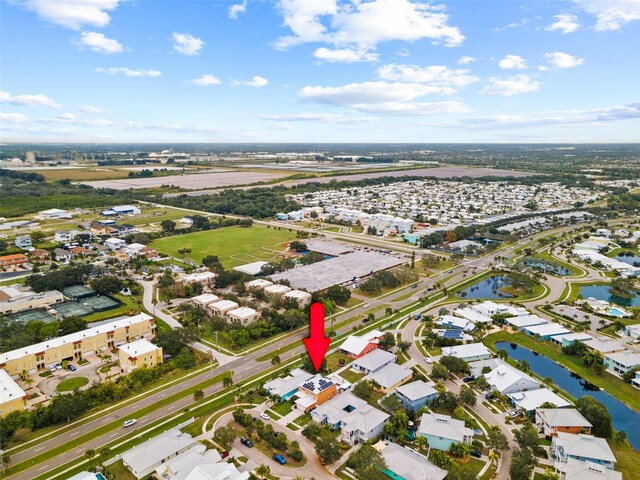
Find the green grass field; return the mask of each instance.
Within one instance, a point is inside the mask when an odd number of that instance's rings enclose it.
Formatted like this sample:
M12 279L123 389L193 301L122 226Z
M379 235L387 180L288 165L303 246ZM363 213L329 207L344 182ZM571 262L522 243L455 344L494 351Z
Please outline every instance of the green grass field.
M86 385L90 381L85 377L74 377L62 381L57 387L58 392L63 392L75 390L76 388L80 388Z
M163 238L154 241L151 246L164 254L180 258L178 250L189 247L192 251L188 258L200 262L205 255L217 255L223 264L227 268L262 260L267 261L273 260L286 248L283 244L296 238L295 233L284 229L278 230L263 226L255 225L249 228L239 227L231 227Z

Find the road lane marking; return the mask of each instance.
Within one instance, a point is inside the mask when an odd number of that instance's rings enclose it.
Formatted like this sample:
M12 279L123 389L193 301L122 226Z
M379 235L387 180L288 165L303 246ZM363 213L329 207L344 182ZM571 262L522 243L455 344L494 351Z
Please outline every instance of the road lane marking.
M34 452L37 452L45 448L43 447L45 446L42 446L34 450Z

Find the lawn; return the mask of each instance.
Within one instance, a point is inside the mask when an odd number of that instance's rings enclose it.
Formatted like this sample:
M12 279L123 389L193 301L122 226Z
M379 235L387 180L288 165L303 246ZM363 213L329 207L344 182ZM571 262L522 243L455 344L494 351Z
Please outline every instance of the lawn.
M279 414L281 417L286 415L292 411L293 407L293 403L289 401L283 401L274 405L271 409L272 410Z
M617 460L615 470L620 471L625 479L637 478L637 470L640 463L640 452L633 449L627 441L623 443L617 443L619 442L609 440L608 442Z
M37 173L42 175L49 181L55 181L63 179L68 179L73 182L74 181L103 180L111 179L128 178L129 171L123 169L91 168L80 168L76 169L53 169L33 170L33 173Z
M106 470L112 474L115 479L122 480L136 480L136 478L124 465L122 460L121 460L109 466Z
M352 384L356 382L365 376L365 374L363 373L354 372L354 371L350 369L347 369L342 372L339 375L346 380Z
M329 372L333 372L346 365L353 361L354 359L338 351L332 354L331 354L326 357L327 364L327 368Z
M181 210L170 208L143 208L140 215L127 216L123 222L132 225L143 225L153 223L158 223L164 220L170 220L177 221L189 213Z
M563 354L560 348L547 342L540 342L529 336L520 332L513 334L503 331L488 335L485 339L485 344L490 348L495 349L494 344L501 341L505 341L515 343L544 355L561 365L576 373L589 382L601 388L622 401L636 410L640 410L640 396L638 396L638 390L613 375L606 373L601 375L597 375L590 369L584 366L578 357Z
M57 391L62 392L72 391L76 389L76 388L80 388L88 384L89 380L85 377L75 377L63 380L57 387Z
M241 227L230 227L162 238L154 241L151 246L160 252L175 257L182 257L177 251L184 248L192 249L189 257L193 260L200 262L205 255L217 255L223 264L227 268L262 260L267 261L273 260L286 249L284 243L296 239L295 233L285 229L268 228L261 225L255 225L249 228Z

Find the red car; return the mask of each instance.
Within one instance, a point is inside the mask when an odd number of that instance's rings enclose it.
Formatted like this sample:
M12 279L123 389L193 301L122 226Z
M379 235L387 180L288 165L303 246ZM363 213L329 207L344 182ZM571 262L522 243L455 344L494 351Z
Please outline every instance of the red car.
M222 451L221 453L220 451L221 458L224 459L228 457L230 453L228 452L230 451Z

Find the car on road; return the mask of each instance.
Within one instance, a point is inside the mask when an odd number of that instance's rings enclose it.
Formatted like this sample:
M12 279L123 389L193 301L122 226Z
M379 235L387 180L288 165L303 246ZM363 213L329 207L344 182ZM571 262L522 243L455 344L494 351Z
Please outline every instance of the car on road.
M77 367L74 365L70 363L66 365L68 370L73 372L77 370Z
M286 464L286 459L280 454L274 454L273 456L273 460L274 460L280 464L282 465Z
M125 428L128 427L135 425L137 422L137 420L135 419L128 419L123 422L123 425Z
M242 436L240 440L242 444L250 448L254 447L253 446L253 443L251 439L243 437Z
M424 357L424 361L428 364L432 364L433 362L432 358L430 357Z
M260 415L260 419L261 418L268 421L269 420L271 420L271 417L266 412L262 412Z

